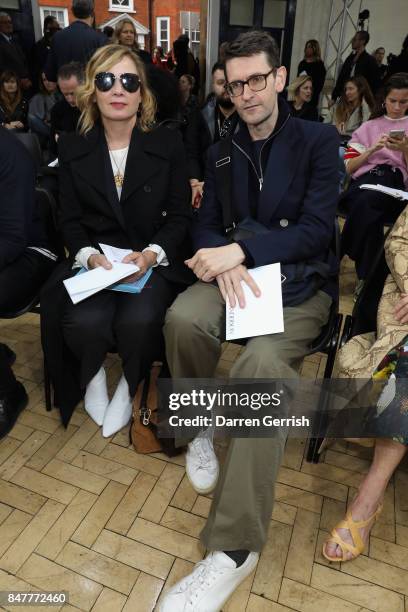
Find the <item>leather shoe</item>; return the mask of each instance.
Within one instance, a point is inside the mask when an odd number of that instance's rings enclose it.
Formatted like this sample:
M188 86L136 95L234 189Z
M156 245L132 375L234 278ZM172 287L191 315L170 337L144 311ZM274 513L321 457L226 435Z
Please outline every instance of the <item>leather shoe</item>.
M4 344L0 344L0 347L3 347L7 361L7 362L10 367L15 363L16 359L16 355L15 353L8 345Z
M11 391L5 394L0 397L0 439L9 433L13 427L20 413L27 405L28 401L28 397L24 387L20 382L16 381L15 385Z

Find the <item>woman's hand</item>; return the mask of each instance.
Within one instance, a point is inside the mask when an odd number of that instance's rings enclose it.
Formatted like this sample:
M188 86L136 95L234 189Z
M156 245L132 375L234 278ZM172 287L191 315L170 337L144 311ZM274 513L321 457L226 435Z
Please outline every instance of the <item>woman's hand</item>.
M378 141L368 149L370 155L386 146L389 139L389 138L388 134L382 134Z
M408 294L401 294L401 297L396 306L394 312L396 318L399 323L402 324L408 323Z
M99 254L94 254L89 257L87 261L87 265L88 269L93 269L98 267L102 267L108 270L112 269L112 265L106 257L105 255Z
M399 139L388 136L386 147L392 150L395 150L400 151L404 153L408 153L408 138L406 135L401 139Z
M133 263L139 267L139 271L123 279L121 282L130 283L134 282L139 279L156 263L157 259L157 255L154 251L147 250L143 252L133 252L126 256L122 261L122 263Z

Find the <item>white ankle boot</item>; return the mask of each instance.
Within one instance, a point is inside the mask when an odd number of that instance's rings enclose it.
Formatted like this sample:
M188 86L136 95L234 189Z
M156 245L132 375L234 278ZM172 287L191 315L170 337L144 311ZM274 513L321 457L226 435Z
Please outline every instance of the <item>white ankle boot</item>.
M84 408L89 415L99 427L103 423L106 410L109 404L109 398L107 388L107 383L105 370L103 366L102 366L97 373L87 385L84 401Z
M103 437L109 437L116 433L125 426L127 425L130 420L132 413L132 400L129 394L129 388L126 380L123 374L119 382L113 397L106 410L103 422Z

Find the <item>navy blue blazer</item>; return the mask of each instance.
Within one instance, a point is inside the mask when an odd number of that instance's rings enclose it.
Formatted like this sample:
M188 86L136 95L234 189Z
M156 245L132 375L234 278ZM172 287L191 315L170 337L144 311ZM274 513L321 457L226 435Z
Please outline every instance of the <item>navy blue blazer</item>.
M67 27L55 33L52 39L51 48L48 54L44 71L48 80L56 82L58 69L63 65L76 60L85 66L85 65L96 50L107 43L107 37L101 32L97 31L82 21L75 21Z
M281 127L273 136L264 176L263 188L259 195L256 219L271 231L242 241L243 245L253 260L255 267L278 262L285 264L319 261L327 261L330 243L332 238L338 193L338 134L334 127L290 117L285 103L280 103L280 112L289 115L280 119ZM217 184L216 163L220 158L220 142L209 149L203 201L193 231L193 245L195 250L228 244L222 217L222 188ZM242 123L239 132L232 137L231 167L232 177L232 199L235 222L239 221L250 215L249 198L249 173L254 171L243 151L252 156L252 144L246 125Z

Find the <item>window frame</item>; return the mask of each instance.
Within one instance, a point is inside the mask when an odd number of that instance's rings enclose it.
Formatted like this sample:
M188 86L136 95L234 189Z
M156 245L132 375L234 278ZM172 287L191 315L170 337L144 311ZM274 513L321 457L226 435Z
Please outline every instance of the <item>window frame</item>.
M40 15L42 27L43 28L44 21L45 17L51 14L61 12L63 13L64 21L64 28L68 26L69 22L68 9L64 7L60 6L46 6L40 5L39 7L40 11ZM45 11L49 11L52 13L45 13ZM56 18L57 19L56 15L54 15Z
M171 25L170 16L156 16L156 45L162 47L164 53L168 53L171 49L171 44L170 27ZM161 21L165 20L167 25L167 40L165 40L167 45L167 49L163 47L163 39L161 39Z
M114 0L109 0L109 11L111 12L126 13L133 13L135 12L134 7L134 0L126 0L128 4L127 5L113 4Z

